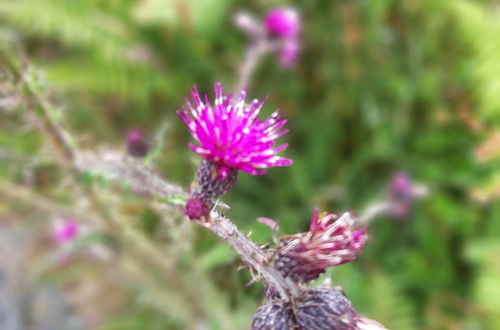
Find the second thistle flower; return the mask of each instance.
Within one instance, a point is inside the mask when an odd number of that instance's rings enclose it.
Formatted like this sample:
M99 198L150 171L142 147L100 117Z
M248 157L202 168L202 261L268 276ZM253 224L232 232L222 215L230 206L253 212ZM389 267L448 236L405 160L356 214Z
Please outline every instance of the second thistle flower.
M223 92L223 84L215 83L215 99L213 107L210 103L208 96L202 97L196 88L193 88L191 93L193 104L190 100L186 100L186 107L177 112L179 116L186 124L190 132L198 144L189 144L190 148L204 158L198 173L198 181L201 191L197 193L199 198L210 200L223 194L232 188L235 184L238 171L243 171L253 175L263 175L268 168L278 166L288 166L292 164L292 160L278 156L279 152L287 148L287 143L276 147L276 139L288 132L284 127L286 120L282 119L278 109L266 119L262 121L258 116L265 102L254 99L250 104L245 102L246 90L242 91L236 101Z
M367 235L364 228L354 229L354 220L349 213L345 213L339 219L335 214L329 213L320 214L318 210L314 210L311 221L310 227L308 232L298 234L284 237L281 242L277 250L275 262L275 267L286 277L291 278L294 282L305 283L315 279L329 267L340 265L355 260L365 245L367 240Z

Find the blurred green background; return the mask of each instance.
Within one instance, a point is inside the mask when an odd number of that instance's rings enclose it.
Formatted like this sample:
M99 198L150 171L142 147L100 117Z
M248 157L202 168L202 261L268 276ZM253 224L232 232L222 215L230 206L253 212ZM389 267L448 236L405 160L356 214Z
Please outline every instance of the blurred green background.
M262 215L279 221L282 233L294 233L306 230L313 207L335 212L352 211L358 214L385 194L387 184L394 173L402 170L431 189L428 197L416 202L409 217L400 221L382 215L369 226L371 240L356 262L335 268L327 273L335 285L341 285L360 313L377 320L391 329L500 329L500 143L494 137L500 133L500 4L496 1L429 0L413 1L379 0L325 1L135 0L1 0L0 5L0 38L5 45L20 44L25 48L32 65L39 70L44 88L61 111L61 120L85 150L102 147L123 149L125 132L140 126L152 137L163 131L161 151L154 164L163 176L187 187L195 175L198 159L186 146L191 137L176 113L193 84L212 96L214 81L222 81L228 90L234 83L248 39L233 25L233 13L243 9L261 17L274 6L295 5L303 19L302 52L295 68L286 71L271 54L259 64L249 91L250 97L269 98L263 111L266 115L279 107L287 118L290 131L282 140L291 144L283 154L294 159L294 166L271 170L264 176L241 175L237 187L223 198L232 208L226 213L259 243L270 241L271 231L254 220ZM121 191L109 199L119 199L130 225L154 241L169 259L175 254L179 278L194 267L211 283L224 300L209 307L208 314L227 307L234 329L246 329L262 295L262 286L243 287L250 277L246 271L237 272L238 259L223 243L202 230L190 228L186 247L172 246L169 234L175 231L159 219L166 215ZM56 329L195 329L194 325L178 319L176 313L159 307L141 295L146 283L115 282L110 265L84 262L35 275L29 287L39 291L49 287L64 295L83 281L100 293L107 288L104 277L120 288L105 294L117 297L109 309L98 305L105 301L74 303L61 299L80 321L77 325L58 325ZM5 185L26 186L24 175L28 169L35 177L28 189L78 211L78 193L64 185L65 176L39 133L25 122L32 121L24 105L1 111L0 149L6 156L0 160L0 176ZM5 234L26 226L26 241L49 224L50 215L41 215L30 206L30 200L0 200L0 218L4 222ZM10 86L4 82L1 91L6 100ZM224 328L214 319L207 329ZM99 310L98 316L85 314L87 309ZM179 311L187 307L179 301Z

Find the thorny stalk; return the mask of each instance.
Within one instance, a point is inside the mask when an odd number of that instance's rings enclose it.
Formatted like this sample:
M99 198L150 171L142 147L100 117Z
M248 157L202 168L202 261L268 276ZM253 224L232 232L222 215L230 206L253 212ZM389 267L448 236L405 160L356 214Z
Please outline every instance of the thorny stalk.
M198 222L199 224L208 229L225 241L239 254L240 258L266 282L266 284L276 290L284 300L292 301L294 296L299 290L298 286L293 281L286 281L284 277L269 263L270 256L266 253L251 240L247 236L243 234L231 220L215 211L211 212L211 221L207 222Z

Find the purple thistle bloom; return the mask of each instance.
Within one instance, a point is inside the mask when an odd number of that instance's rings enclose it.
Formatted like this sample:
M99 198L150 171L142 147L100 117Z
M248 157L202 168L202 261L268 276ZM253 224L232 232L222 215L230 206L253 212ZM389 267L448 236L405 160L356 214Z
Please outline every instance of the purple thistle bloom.
M413 184L411 179L407 173L403 172L397 172L393 177L391 181L390 188L390 195L394 198L398 198L411 199L413 192Z
M392 206L391 213L396 218L403 219L407 217L410 213L411 207L415 198L415 188L413 183L410 177L407 173L403 172L397 172L393 177L390 184L388 196Z
M79 230L78 223L72 220L65 220L56 224L53 230L53 240L58 244L63 244L69 242L73 240L77 237Z
M127 147L127 151L129 155L133 157L140 158L145 157L149 151L150 146L144 135L142 131L138 129L133 129L128 132L126 137Z
M301 23L299 15L297 11L291 8L277 8L268 12L264 20L264 24L267 31L271 38L275 37L280 41L277 49L280 61L283 67L290 67L297 61L300 50L300 41Z
M297 60L300 52L300 46L299 42L296 38L292 38L290 39L284 40L279 50L279 57L281 64L285 67L289 67L293 65Z
M265 26L268 32L273 35L284 38L296 37L300 34L301 26L300 18L297 11L291 8L276 8L269 11L266 16L264 20Z
M275 111L270 117L263 121L257 117L264 103L256 99L249 104L245 104L246 90L242 91L237 101L234 102L224 94L222 84L215 83L215 106L211 107L207 94L202 98L197 89L193 88L191 93L194 106L186 98L187 110L185 106L178 113L179 117L185 122L190 132L200 145L189 144L190 148L201 156L218 164L218 178L226 178L233 169L240 170L253 175L260 175L265 173L265 169L276 166L290 166L293 160L276 156L281 151L287 148L287 143L275 148L275 140L286 133L288 129L282 129L286 122L280 115L279 110Z

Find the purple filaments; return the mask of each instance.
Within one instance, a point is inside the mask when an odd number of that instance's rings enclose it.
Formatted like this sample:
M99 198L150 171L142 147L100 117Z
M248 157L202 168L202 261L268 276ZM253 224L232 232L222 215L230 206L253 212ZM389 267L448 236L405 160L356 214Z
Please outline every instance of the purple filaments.
M189 144L191 149L206 159L219 164L218 177L225 178L234 169L243 171L253 175L259 175L264 174L266 169L275 166L288 166L292 164L292 160L276 155L287 147L287 143L275 147L275 140L289 131L283 128L287 120L281 118L279 111L275 111L272 115L263 121L257 117L264 103L256 99L249 104L245 104L246 90L242 91L238 99L234 102L224 94L222 84L215 83L215 103L212 108L207 95L202 98L197 89L193 88L191 93L193 104L188 100L186 100L187 107L177 112L180 117L186 124L190 132L199 144Z

